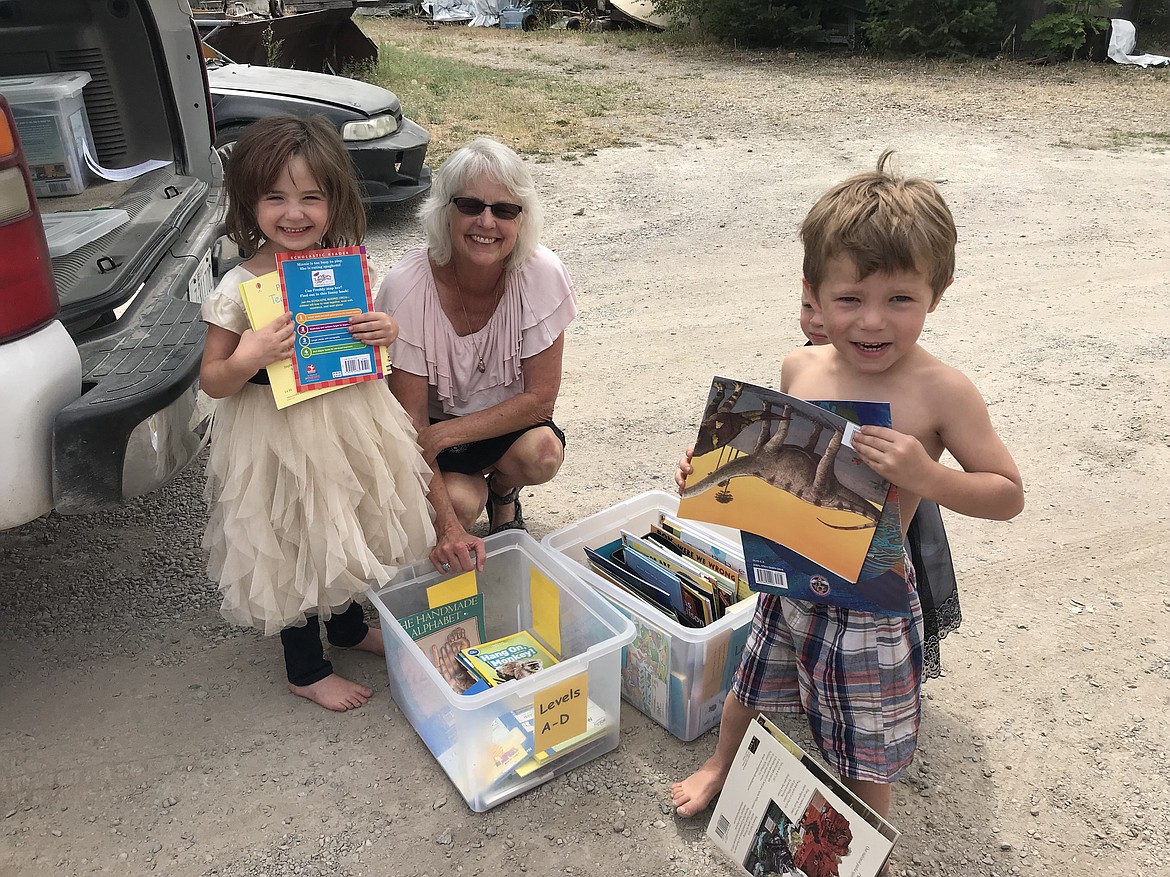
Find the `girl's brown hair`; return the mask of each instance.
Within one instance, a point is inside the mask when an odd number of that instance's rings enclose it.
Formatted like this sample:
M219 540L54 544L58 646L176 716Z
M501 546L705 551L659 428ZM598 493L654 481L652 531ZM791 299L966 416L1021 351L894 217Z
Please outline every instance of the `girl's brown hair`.
M886 168L894 152L887 150L880 157L875 171L859 174L833 187L817 201L802 224L800 231L804 247L804 276L816 296L829 261L838 256L848 256L853 262L860 280L874 273L920 271L927 277L936 299L942 295L954 273L957 232L952 215L936 184L924 179L899 177Z
M255 253L264 241L257 219L256 207L262 197L271 189L292 157L301 156L326 196L328 207L327 230L321 242L327 248L357 245L363 240L366 229L366 216L352 163L342 139L334 127L320 115L306 118L289 115L278 115L256 121L247 128L236 142L227 163L225 174L229 202L226 223L229 238L247 253Z

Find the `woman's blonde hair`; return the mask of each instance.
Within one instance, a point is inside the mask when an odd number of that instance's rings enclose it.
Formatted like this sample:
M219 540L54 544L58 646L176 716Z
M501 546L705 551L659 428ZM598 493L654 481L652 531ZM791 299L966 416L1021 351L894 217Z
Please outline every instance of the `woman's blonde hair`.
M270 190L291 159L299 155L305 162L327 199L329 221L321 244L327 248L357 245L364 239L367 223L354 168L343 141L334 126L320 115L306 118L290 115L265 117L249 125L234 145L225 169L226 186L229 198L226 222L228 235L245 253L255 253L264 241L258 222L256 208L261 198Z
M859 280L878 272L917 271L924 273L936 298L942 295L954 274L957 233L952 215L936 185L925 179L900 177L885 169L894 151L886 150L880 157L875 171L856 175L833 187L816 202L801 225L800 233L804 247L803 275L816 296L828 264L834 257L845 256L853 261Z
M463 146L449 157L434 178L430 193L419 212L431 260L440 267L449 264L453 256L453 244L449 221L452 198L460 196L473 181L487 180L498 184L506 189L523 209L515 221L518 225L516 244L506 263L506 269L511 270L521 267L534 252L540 241L543 222L543 214L532 177L527 167L515 152L503 144L489 137L480 137Z

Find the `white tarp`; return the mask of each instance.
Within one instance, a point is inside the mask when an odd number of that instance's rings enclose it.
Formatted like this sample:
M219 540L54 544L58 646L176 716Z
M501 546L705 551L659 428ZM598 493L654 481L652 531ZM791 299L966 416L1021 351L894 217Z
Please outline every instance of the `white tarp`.
M1117 63L1135 65L1143 67L1156 66L1164 66L1170 64L1170 57L1148 54L1135 56L1128 53L1134 50L1136 43L1136 29L1131 21L1120 19L1111 19L1111 32L1107 53L1108 57Z
M511 4L506 0L423 0L422 7L434 21L467 21L472 26L490 27L499 25L500 9Z

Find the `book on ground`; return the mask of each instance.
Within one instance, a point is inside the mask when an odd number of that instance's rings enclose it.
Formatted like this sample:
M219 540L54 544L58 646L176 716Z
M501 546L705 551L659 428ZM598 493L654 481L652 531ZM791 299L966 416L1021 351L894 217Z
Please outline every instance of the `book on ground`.
M763 874L791 877L877 877L900 835L893 826L873 811L761 714L748 726L707 828L708 837L746 874L756 877Z

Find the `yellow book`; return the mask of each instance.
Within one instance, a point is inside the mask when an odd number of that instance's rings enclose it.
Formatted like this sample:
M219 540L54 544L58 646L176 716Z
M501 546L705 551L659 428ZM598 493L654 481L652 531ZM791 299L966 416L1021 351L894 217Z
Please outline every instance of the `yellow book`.
M278 274L274 271L239 285L242 299L253 330L261 329L286 312L283 300ZM266 367L277 409L282 409L292 405L343 388L337 385L297 393L291 360L282 360ZM388 375L390 369L389 349L381 346L384 368Z

